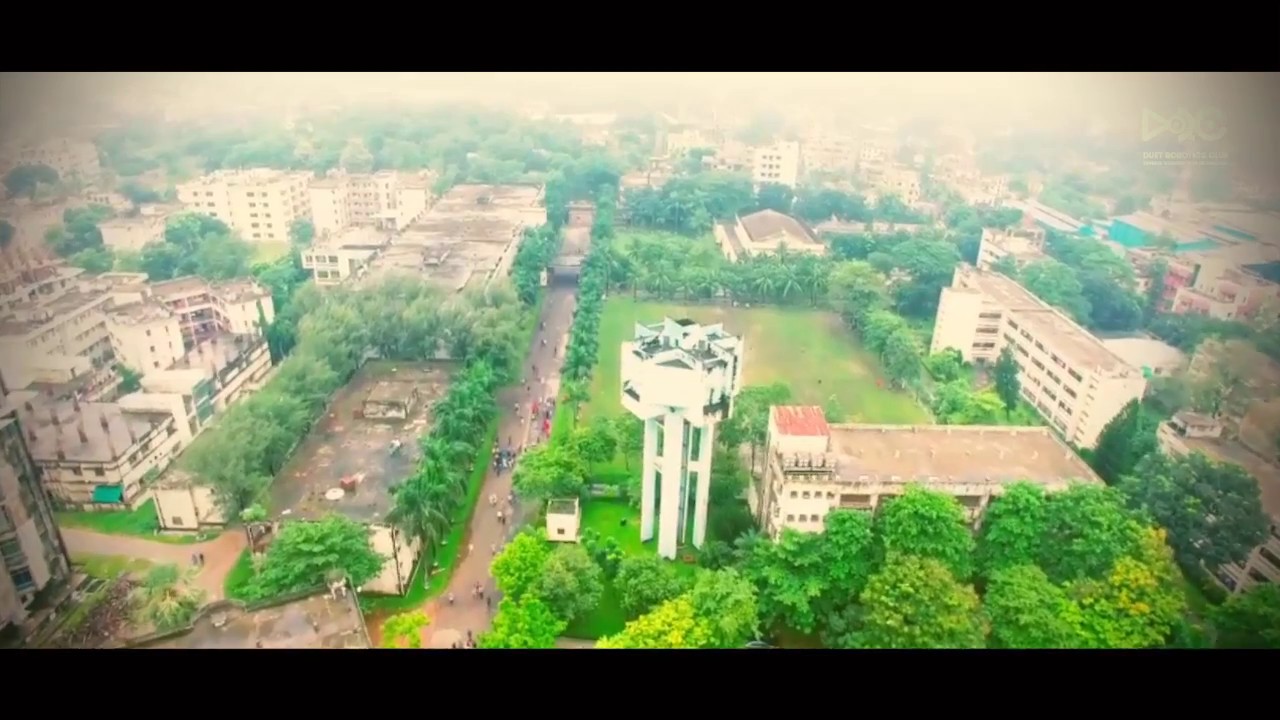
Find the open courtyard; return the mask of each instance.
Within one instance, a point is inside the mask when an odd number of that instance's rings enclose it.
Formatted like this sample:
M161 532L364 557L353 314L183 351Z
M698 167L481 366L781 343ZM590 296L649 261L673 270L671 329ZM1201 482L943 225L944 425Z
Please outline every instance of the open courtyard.
M383 518L391 507L390 489L413 473L421 454L418 440L430 423L431 406L444 394L455 368L452 364L370 361L335 395L326 414L320 418L280 474L272 489L272 511L296 517L313 518L334 512L365 523ZM371 419L364 417L367 399L393 395L408 398L416 394L404 419ZM326 499L326 493L341 488L345 491L338 500Z
M599 357L593 375L590 401L583 409L584 418L595 416L616 417L622 413L620 398L620 343L631 340L635 323L656 323L667 317L677 318L688 317L702 324L724 323L728 331L743 338L746 350L744 384L750 386L780 382L790 386L795 403L825 405L833 395L850 422L908 424L929 422L929 415L909 394L891 389L881 373L876 358L866 351L836 315L825 311L770 307L752 308L709 305L686 305L641 301L622 296L608 299L600 323Z

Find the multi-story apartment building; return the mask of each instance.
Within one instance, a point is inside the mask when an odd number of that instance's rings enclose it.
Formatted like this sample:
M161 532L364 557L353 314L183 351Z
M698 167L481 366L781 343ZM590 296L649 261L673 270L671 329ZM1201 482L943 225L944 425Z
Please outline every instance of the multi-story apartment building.
M113 308L107 313L107 330L116 359L126 367L143 374L171 366L183 357L186 352L180 323L175 314L157 301L150 299Z
M248 170L230 170L218 171L194 181L176 186L178 198L187 211L208 215L221 220L238 233L246 242L288 242L290 225L296 220L310 220L310 197L307 189L312 174L259 168Z
M91 142L66 138L59 138L43 142L10 146L4 150L3 164L7 167L14 167L28 165L44 165L56 171L61 179L77 179L84 182L91 182L101 174L101 168L99 156L96 146Z
M859 157L859 144L853 137L833 133L814 133L803 138L801 145L801 155L805 172L830 172L834 173L851 171L857 166Z
M30 457L21 426L13 412L0 416L0 635L5 635L10 627L20 627L27 617L27 609L41 590L70 576L70 562L53 517L49 500L40 482L38 469Z
M352 225L368 224L379 230L388 231L404 230L427 211L431 201L431 188L434 176L428 172L412 174L393 171L383 171L371 174L332 173L327 177L311 181L308 190L313 224L318 235L337 234Z
M1244 561L1209 569L1215 580L1227 590L1234 593L1242 592L1262 583L1280 583L1280 468L1273 459L1261 457L1240 444L1223 437L1223 426L1218 419L1196 413L1180 412L1159 427L1157 437L1161 450L1172 455L1182 455L1198 451L1217 461L1238 464L1259 482L1264 512L1271 518L1268 535L1261 544L1252 550Z
M916 171L900 169L891 169L885 171L877 185L878 192L883 195L893 195L897 197L905 204L909 206L916 204L921 198L920 174Z
M754 183L759 184L771 183L783 185L793 188L798 184L801 173L802 161L799 141L778 142L771 146L755 148L752 158L752 178Z
M1007 231L983 228L976 266L983 271L990 270L1005 257L1009 257L1017 268L1047 257L1044 249L1045 233L1043 229L1012 229Z
M1044 427L912 426L828 424L820 407L774 406L770 411L766 449L766 469L748 493L748 502L763 529L776 538L785 527L804 532L822 532L826 515L836 509L854 509L874 512L901 495L909 484L953 495L965 509L971 521L977 522L991 500L1015 482L1032 482L1051 492L1064 490L1074 483L1102 483L1095 473L1057 436Z
M1012 348L1018 364L1022 396L1073 445L1091 448L1106 425L1130 400L1142 398L1147 384L1141 370L1126 363L1095 336L1009 278L996 272L985 272L963 264L956 268L952 286L942 291L930 352L953 348L959 350L966 361L994 362L1006 345Z
M102 222L98 225L105 246L116 251L141 251L144 246L150 243L162 243L164 239L166 220L161 216L140 216L129 218L114 218Z
M263 328L274 320L274 307L270 291L251 280L246 279L212 283L193 275L152 284L151 293L160 303L178 316L182 337L187 349L221 333L260 335Z

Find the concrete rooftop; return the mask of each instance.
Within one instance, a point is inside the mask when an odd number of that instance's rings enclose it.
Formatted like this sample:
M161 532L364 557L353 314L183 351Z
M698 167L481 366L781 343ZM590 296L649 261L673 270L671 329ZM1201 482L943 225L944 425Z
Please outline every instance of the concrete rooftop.
M355 593L349 591L335 599L326 592L264 608L248 610L233 603L219 603L206 608L188 631L140 646L149 649L198 650L235 649L369 649L371 645Z

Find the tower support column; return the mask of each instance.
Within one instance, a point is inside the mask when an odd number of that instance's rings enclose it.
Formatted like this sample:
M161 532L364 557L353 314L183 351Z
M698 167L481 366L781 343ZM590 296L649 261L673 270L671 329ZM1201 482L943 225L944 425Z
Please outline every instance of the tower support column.
M658 555L668 559L673 559L677 556L680 501L685 450L683 440L684 418L682 413L676 412L665 415L663 419L663 444L661 460L661 495L659 503Z
M655 521L657 493L656 483L659 458L657 454L659 423L653 419L644 420L644 432L641 489L641 526L640 531L642 543L653 539L655 532Z
M697 480L693 540L695 547L701 548L705 542L709 505L709 491L711 480L711 466L714 449L715 423L709 422L701 428L699 446L691 449L698 454L691 454L689 465L690 472L696 472Z

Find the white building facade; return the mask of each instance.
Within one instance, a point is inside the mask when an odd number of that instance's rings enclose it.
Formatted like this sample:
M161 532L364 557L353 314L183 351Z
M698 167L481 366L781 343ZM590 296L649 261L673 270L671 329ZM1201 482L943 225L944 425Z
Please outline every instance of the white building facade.
M290 172L261 168L246 170L223 170L177 186L178 199L187 211L211 216L221 220L238 233L243 240L252 243L288 243L291 223L311 218L308 189L311 173Z
M956 497L970 522L978 522L992 499L1002 494L1010 483L1031 482L1050 492L1066 490L1073 483L1101 484L1099 477L1060 439L1045 427L918 426L827 424L822 408L814 406L775 406L770 410L764 479L754 481L747 500L762 529L776 539L785 528L803 532L823 532L827 514L838 509L877 512L914 485Z
M336 234L353 225L368 224L380 230L399 231L404 230L427 211L432 200L431 186L435 177L426 172L414 174L391 171L382 171L370 174L356 174L334 173L327 177L311 181L308 190L313 224L318 235Z
M742 383L743 339L727 334L721 325L700 326L691 320L667 320L655 326L636 325L634 342L623 343L621 356L622 405L645 423L640 536L645 542L657 535L659 556L674 559L680 543L689 542L700 548L705 540L715 426L730 416L734 399Z
M780 142L770 146L755 148L752 158L752 179L757 185L769 183L783 185L793 188L797 186L801 173L802 160L800 142Z
M1141 370L1128 364L1089 332L1003 274L981 271L964 264L957 267L952 286L942 290L930 352L935 353L951 347L959 350L966 361L994 363L1006 345L1012 348L1018 364L1022 396L1071 443L1081 447L1093 447L1104 427L1132 400L1142 398L1147 382Z

